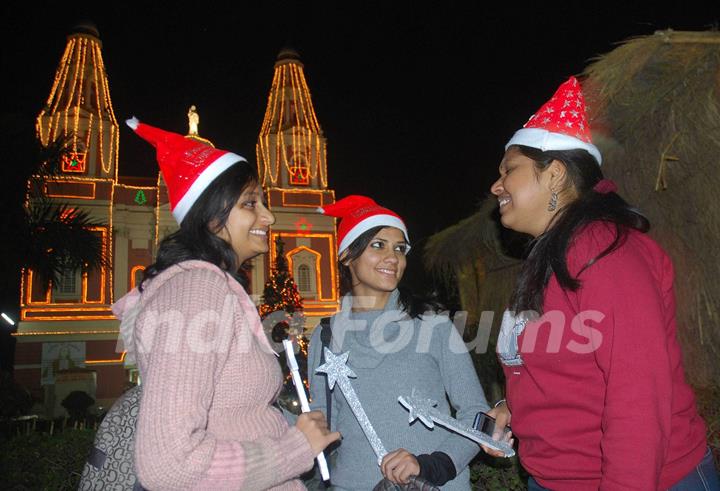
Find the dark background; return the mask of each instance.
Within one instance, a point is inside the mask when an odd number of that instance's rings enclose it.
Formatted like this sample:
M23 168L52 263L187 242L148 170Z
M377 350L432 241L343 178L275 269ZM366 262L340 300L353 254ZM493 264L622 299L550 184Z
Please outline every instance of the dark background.
M153 125L184 134L187 130L187 108L194 103L201 117L200 134L222 147L255 159L255 144L266 106L276 55L287 44L300 52L318 118L328 142L329 185L339 198L352 193L369 195L406 218L414 248L408 270L409 282L418 288L430 282L423 274L419 253L425 238L473 213L493 182L505 142L569 75L580 73L592 58L612 50L617 43L632 36L647 35L659 29L692 30L717 29L720 10L714 2L703 2L705 7L682 1L660 9L658 2L538 2L532 7L513 2L431 2L385 0L320 2L236 1L229 7L214 6L212 2L49 2L5 2L2 8L2 101L0 113L4 159L2 166L2 210L17 206L24 188L19 179L26 145L33 135L35 119L48 96L65 44L65 37L80 20L92 20L99 29L115 114L119 122L133 115ZM152 176L157 170L151 147L121 124L120 175ZM0 307L17 315L17 271L1 271Z

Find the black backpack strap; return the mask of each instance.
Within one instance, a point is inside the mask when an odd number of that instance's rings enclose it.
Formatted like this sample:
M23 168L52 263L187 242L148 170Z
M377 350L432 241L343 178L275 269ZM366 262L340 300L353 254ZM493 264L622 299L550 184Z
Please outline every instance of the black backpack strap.
M332 337L331 322L331 317L326 317L321 319L320 327L322 332L320 334L322 347L330 349ZM326 380L325 390L326 402L326 416L328 428L331 429L332 402L332 395L328 381ZM340 444L340 441L336 441L329 445L325 450L326 455L330 455ZM321 351L321 364L325 363L324 348ZM325 483L327 488L329 484Z
M321 331L320 335L322 347L320 363L324 365L325 361L324 347L330 349L330 345L332 337L331 324L331 317L323 317L320 322ZM331 411L332 407L331 400L331 392L326 378L326 415L328 426L330 428L331 420Z

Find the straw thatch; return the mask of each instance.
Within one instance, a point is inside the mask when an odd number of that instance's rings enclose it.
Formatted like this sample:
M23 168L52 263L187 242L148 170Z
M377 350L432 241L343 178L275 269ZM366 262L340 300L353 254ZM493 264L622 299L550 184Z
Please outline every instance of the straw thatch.
M603 173L617 181L622 195L646 214L652 223L651 235L668 251L675 264L679 338L683 347L686 371L692 383L704 386L718 383L720 379L720 264L717 251L720 240L720 207L717 202L720 185L720 33L716 31L700 32L660 31L653 35L630 40L588 66L584 73L586 94L597 142L604 154Z
M678 336L683 347L686 371L691 382L699 386L717 385L720 378L720 262L716 256L720 239L720 207L714 198L720 191L720 32L662 32L629 40L592 63L584 73L584 88L592 123L594 139L603 152L603 172L618 183L621 195L641 209L652 222L651 234L669 253L675 264L678 313ZM500 312L509 298L519 263L505 253L492 212L496 201L490 198L476 214L430 238L425 250L426 266L444 280L454 278L464 308L475 322L486 309Z

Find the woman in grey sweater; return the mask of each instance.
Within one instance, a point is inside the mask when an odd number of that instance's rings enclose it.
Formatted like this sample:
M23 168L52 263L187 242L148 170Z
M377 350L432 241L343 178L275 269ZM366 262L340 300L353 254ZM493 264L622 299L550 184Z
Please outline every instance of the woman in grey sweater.
M431 431L419 422L408 423L408 412L398 401L399 395L410 395L413 389L438 402L437 409L451 415L451 405L455 412L454 417L471 427L476 412L489 409L470 357L460 336L448 317L431 311L424 313L424 305L406 297L396 288L403 275L410 246L406 228L399 216L366 197L350 196L322 209L323 213L341 218L338 233L338 251L342 298L341 309L331 320L332 337L329 348L335 353L349 352L348 365L357 376L351 383L376 433L389 452L378 466L377 458L344 396L336 385L331 394L331 428L343 435L343 441L331 457L331 479L334 489L369 491L384 477L396 483L407 483L410 476L419 476L446 490L470 490L468 464L481 448L476 443L436 425ZM317 328L311 337L308 361L312 409L326 410L326 375L314 373L321 362L321 328Z

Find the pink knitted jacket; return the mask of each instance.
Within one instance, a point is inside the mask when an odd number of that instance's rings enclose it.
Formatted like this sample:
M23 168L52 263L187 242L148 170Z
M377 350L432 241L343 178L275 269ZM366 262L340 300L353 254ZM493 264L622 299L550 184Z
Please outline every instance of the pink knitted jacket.
M305 436L294 427L289 427L282 415L272 404L281 388L282 376L275 354L265 336L255 307L241 285L214 265L201 261L187 261L167 269L147 283L142 295L135 289L114 305L113 310L122 321L122 328L128 352L136 355L143 388L136 438L136 470L143 487L152 490L208 489L295 490L306 488L295 477L312 467L314 455Z

